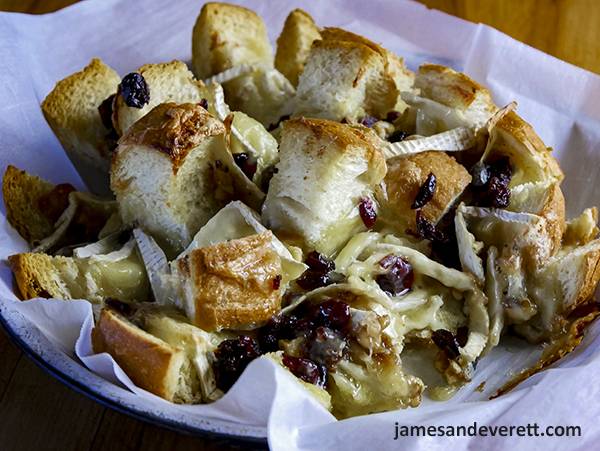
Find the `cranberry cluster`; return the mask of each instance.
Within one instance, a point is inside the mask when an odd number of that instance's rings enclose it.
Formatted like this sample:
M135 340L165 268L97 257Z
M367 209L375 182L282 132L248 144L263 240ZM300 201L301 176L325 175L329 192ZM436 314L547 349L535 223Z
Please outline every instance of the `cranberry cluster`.
M398 256L390 254L382 259L379 263L382 268L387 270L387 272L379 275L375 278L376 282L382 290L390 295L395 296L406 294L412 287L414 280L414 273L412 267L409 262Z
M255 339L245 335L243 335L235 339L224 340L218 347L214 354L216 359L213 365L217 387L226 392L237 380L249 363L261 354L258 344Z
M313 251L307 255L305 262L309 267L295 282L304 290L310 290L325 286L335 282L339 279L340 275L334 272L335 268L335 265L333 261L328 259L320 253Z
M473 190L479 206L499 208L507 208L510 202L510 190L508 187L512 177L512 168L508 157L504 157L490 164L480 163L475 164L471 171L472 175L472 182Z

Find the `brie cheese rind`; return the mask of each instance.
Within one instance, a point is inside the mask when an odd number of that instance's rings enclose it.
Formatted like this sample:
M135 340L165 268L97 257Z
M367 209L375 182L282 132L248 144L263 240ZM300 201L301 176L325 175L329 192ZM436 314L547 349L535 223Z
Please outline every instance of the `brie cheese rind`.
M452 152L463 151L473 148L477 143L476 136L472 129L467 127L462 126L443 132L425 137L414 135L398 142L391 143L384 149L384 156L388 159L398 156L413 154L426 151Z
M360 127L351 127L331 121L312 119L295 119L284 122L280 150L280 160L276 167L277 171L272 178L262 212L263 222L284 240L304 248L318 251L328 256L339 250L353 234L366 229L359 214L359 203L364 200L374 203L372 197L374 188L384 177L386 170L385 160L377 143L378 138L367 129Z

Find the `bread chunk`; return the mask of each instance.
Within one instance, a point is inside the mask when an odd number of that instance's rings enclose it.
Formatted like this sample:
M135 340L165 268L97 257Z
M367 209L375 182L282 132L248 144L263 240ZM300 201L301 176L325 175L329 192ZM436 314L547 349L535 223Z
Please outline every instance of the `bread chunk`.
M223 3L212 2L204 4L193 29L192 40L192 64L195 75L200 79L204 79L238 65L246 63L250 64L259 63L273 66L273 56L265 25L262 19L252 11L240 6Z
M109 165L111 153L109 144L106 137L109 132L103 124L99 113L98 108L103 101L116 92L120 79L117 73L99 59L94 58L82 71L73 74L58 82L54 88L44 100L41 106L45 118L75 166L82 171L87 182L95 182L102 174L106 175ZM97 183L90 183L90 186L97 186Z
M385 179L385 191L379 189L377 198L381 206L381 219L391 229L403 234L409 229L416 230L416 212L411 207L422 185L430 173L434 174L436 178L436 189L432 198L421 210L425 218L436 224L452 206L457 198L471 182L471 177L466 169L452 157L443 152L429 151L407 156L395 157L387 161L388 169Z
M120 141L111 167L111 187L116 196L123 221L127 224L138 224L170 249L172 255L181 252L189 243L194 235L228 200L225 194L220 198L219 186L215 186L214 178L219 160L217 154L226 150L224 125L197 104L183 104L165 103L158 106L133 125Z
M209 246L193 249L181 258L175 261L172 267L182 284L186 313L193 323L207 331L248 328L264 322L280 310L282 293L280 283L282 271L281 259L271 245L273 234L270 231L220 243Z
M149 285L144 267L137 255L133 250L128 257L115 261L103 261L93 258L78 258L58 256L52 256L40 253L24 253L13 255L8 257L9 264L14 274L17 286L24 300L38 297L64 299L86 299L97 304L106 298L115 298L123 301L146 300L150 299Z
M109 353L135 384L141 388L172 402L192 402L194 398L184 395L188 392L183 374L190 371L190 363L181 347L173 346L141 329L122 315L110 309L105 308L101 311L99 319L92 333L92 340L93 348L96 353Z
M148 103L141 108L127 106L122 96L119 92L113 101L113 124L119 136L124 134L130 127L134 123L158 105L166 102L183 103L197 103L207 96L202 82L195 79L192 73L182 61L173 61L169 63L148 64L141 67L137 70L143 77L149 89L150 99Z
M294 9L287 17L282 31L277 40L277 46L275 58L275 68L281 72L294 86L298 85L299 76L302 72L313 42L321 37L319 30L311 16L301 9Z
M424 64L419 67L415 81L415 87L419 89L422 96L447 106L461 111L468 123L472 123L477 128L482 127L498 109L493 100L489 91L464 74L444 66L432 64Z
M303 71L299 78L295 100L295 115L340 120L344 119L354 121L366 115L384 118L388 112L393 110L402 112L407 106L400 98L400 92L412 89L414 75L404 67L403 61L393 54L367 39L346 31L334 28L326 28L321 32L322 40L314 41Z
M300 118L284 122L280 147L280 161L277 166L278 172L273 176L263 209L262 216L266 225L289 242L307 249L312 249L330 255L338 249L354 234L365 229L357 208L361 199L371 197L374 188L386 174L386 164L376 137L372 131L363 127L355 127L326 120Z

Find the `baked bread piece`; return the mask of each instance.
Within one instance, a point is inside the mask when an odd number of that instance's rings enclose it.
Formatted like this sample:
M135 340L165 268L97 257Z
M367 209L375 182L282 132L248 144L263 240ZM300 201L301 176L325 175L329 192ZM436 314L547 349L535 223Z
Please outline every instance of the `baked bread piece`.
M262 218L266 225L291 243L329 255L336 252L354 233L366 229L359 215L359 202L373 195L373 189L385 177L386 165L376 137L372 131L363 127L354 127L326 120L300 118L284 122L280 147L280 161L277 165L278 172L273 176L263 209Z
M204 5L196 21L192 35L192 64L195 75L200 79L205 79L228 69L245 63L250 64L258 63L273 66L273 56L265 25L261 18L251 10L232 4L211 2Z
M227 202L229 194L217 191L224 188L229 175L225 173L220 185L215 186L214 180L219 152L226 152L224 125L197 104L183 104L165 103L158 106L133 125L120 141L113 160L111 171L111 187L116 196L124 224L138 224L154 236L172 255L181 252L200 228Z
M96 304L107 298L114 298L124 301L145 300L150 299L149 285L144 267L133 248L131 248L129 254L124 257L115 259L79 258L56 256L52 256L40 253L24 253L13 255L8 257L9 264L14 274L17 286L24 300L38 297L64 299L86 299Z
M182 347L172 345L146 332L122 315L111 309L105 309L101 311L98 322L92 332L92 340L93 348L96 353L108 352L136 385L152 393L172 402L191 403L198 400L192 388L193 375L192 366Z
M58 217L54 212L59 209L59 215L66 209L68 202L67 196L51 194L56 187L52 184L36 176L31 175L9 164L6 169L3 178L2 188L7 220L25 240L32 244L50 235L54 229L54 224ZM44 208L44 199L51 199L49 204L58 206L51 213Z
M420 90L420 95L457 110L462 113L467 122L478 128L482 127L498 109L493 100L489 91L464 74L444 66L433 64L424 64L419 67L415 80L415 87Z
M410 207L415 200L420 188L431 172L436 178L436 189L432 198L421 210L424 217L435 224L447 213L471 181L471 177L467 170L451 156L443 152L429 151L402 157L397 157L387 160L388 170L384 180L384 188L376 191L378 201L381 207L381 221L388 227L402 235L408 229L416 231L416 211Z
M282 272L281 259L272 246L272 232L266 232L194 249L172 263L173 275L179 279L187 316L196 325L207 331L214 331L224 329L245 329L255 327L263 323L280 310L282 293L280 285Z
M97 188L99 175L105 175L109 165L111 152L106 138L108 131L103 124L98 108L105 99L116 92L120 79L117 73L100 60L95 58L81 71L71 75L57 83L55 87L42 102L42 111L48 123L61 143L74 165L83 172L83 176L90 175L86 179L92 187ZM97 177L91 177L95 172Z
M392 53L365 38L337 28L325 28L321 33L322 39L314 42L302 73L299 78L295 100L295 116L304 116L325 118L339 121L343 119L354 121L366 115L383 118L392 110L402 112L406 106L400 98L400 92L412 89L414 75L404 67L403 61Z
M192 73L183 61L173 61L169 63L149 64L140 67L137 71L144 79L149 91L149 102L141 108L130 107L125 102L120 89L114 99L113 106L113 125L119 135L124 134L130 126L158 105L166 102L183 103L197 103L207 96L202 82L195 79Z
M313 42L321 37L319 30L311 16L303 10L298 8L290 12L286 19L282 31L277 40L277 46L275 58L275 68L280 72L291 82L293 86L297 86L299 77L303 70Z

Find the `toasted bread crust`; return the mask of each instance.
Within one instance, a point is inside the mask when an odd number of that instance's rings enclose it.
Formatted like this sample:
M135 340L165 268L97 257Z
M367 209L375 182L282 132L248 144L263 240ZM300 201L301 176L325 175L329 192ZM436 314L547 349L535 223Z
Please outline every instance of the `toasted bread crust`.
M108 352L136 385L170 401L174 401L177 385L173 383L172 373L179 373L184 357L183 350L176 348L138 328L119 314L109 309L102 309L98 322L92 332L92 343L94 352L99 353Z
M189 272L194 293L195 311L194 323L207 331L223 329L235 329L266 321L280 309L282 293L275 279L282 277L281 259L271 247L272 232L268 231L259 235L254 235L194 250L189 254L189 258L178 262L182 273Z
M259 63L272 64L272 50L269 42L265 24L257 14L250 10L241 6L223 3L211 2L204 5L193 28L192 39L192 62L196 76L201 79L205 79L230 68L245 63Z
M551 153L551 149L547 148L541 139L536 133L531 125L524 120L516 112L512 111L502 117L496 126L506 145L510 146L512 138L522 145L523 149L518 150L526 152L528 157L532 159L540 172L537 176L539 180L555 181L559 182L565 177L557 161Z
M44 116L65 149L74 153L82 153L83 158L94 163L100 167L105 167L110 155L110 150L105 138L108 131L103 124L98 109L99 105L112 94L116 92L120 79L116 72L106 65L99 59L95 58L81 71L73 74L58 82L41 104Z
M47 195L53 190L54 186L38 177L29 174L9 164L4 174L2 188L8 223L9 222L23 238L31 244L50 235L54 229L53 223L40 209L38 205L40 199Z
M312 43L321 37L318 28L309 14L300 9L294 9L287 17L282 31L277 40L277 49L275 59L275 67L291 82L293 86L297 86L298 82L299 74L303 71L305 62L308 57Z
M189 152L207 138L225 133L225 126L199 105L188 103L184 104L164 103L153 109L145 116L134 124L129 130L119 141L119 145L143 145L157 150L167 155L173 163L173 170L175 174ZM119 147L115 153L115 159L119 156Z
M442 152L428 151L404 157L396 157L388 160L388 171L384 180L387 193L387 201L383 195L378 196L386 222L404 232L407 227L414 231L416 223L416 215L411 206L415 199L420 188L430 173L434 174L436 178L436 190L431 200L422 209L423 215L433 223L437 223L453 204L456 199L463 191L471 181L471 177L467 170L452 157Z
M552 243L551 255L555 254L560 249L562 241L562 238L566 229L565 212L565 201L564 196L558 182L550 186L550 188L544 204L538 214L546 219L547 223L547 231Z
M51 261L52 257L45 254L29 253L12 255L8 257L8 261L15 278L16 283L23 300L26 300L39 297L48 298L62 298L65 294L49 276L53 270Z
M287 132L292 133L298 130L309 130L313 136L312 140L316 142L323 140L329 140L337 145L328 147L343 153L350 152L361 152L364 159L368 161L368 165L372 174L371 178L380 180L385 174L387 169L384 156L381 150L377 145L377 138L372 131L363 127L354 127L334 121L319 119L296 118L291 120L286 121L283 125ZM317 157L327 150L323 145L306 146L302 151L307 152L315 152Z

